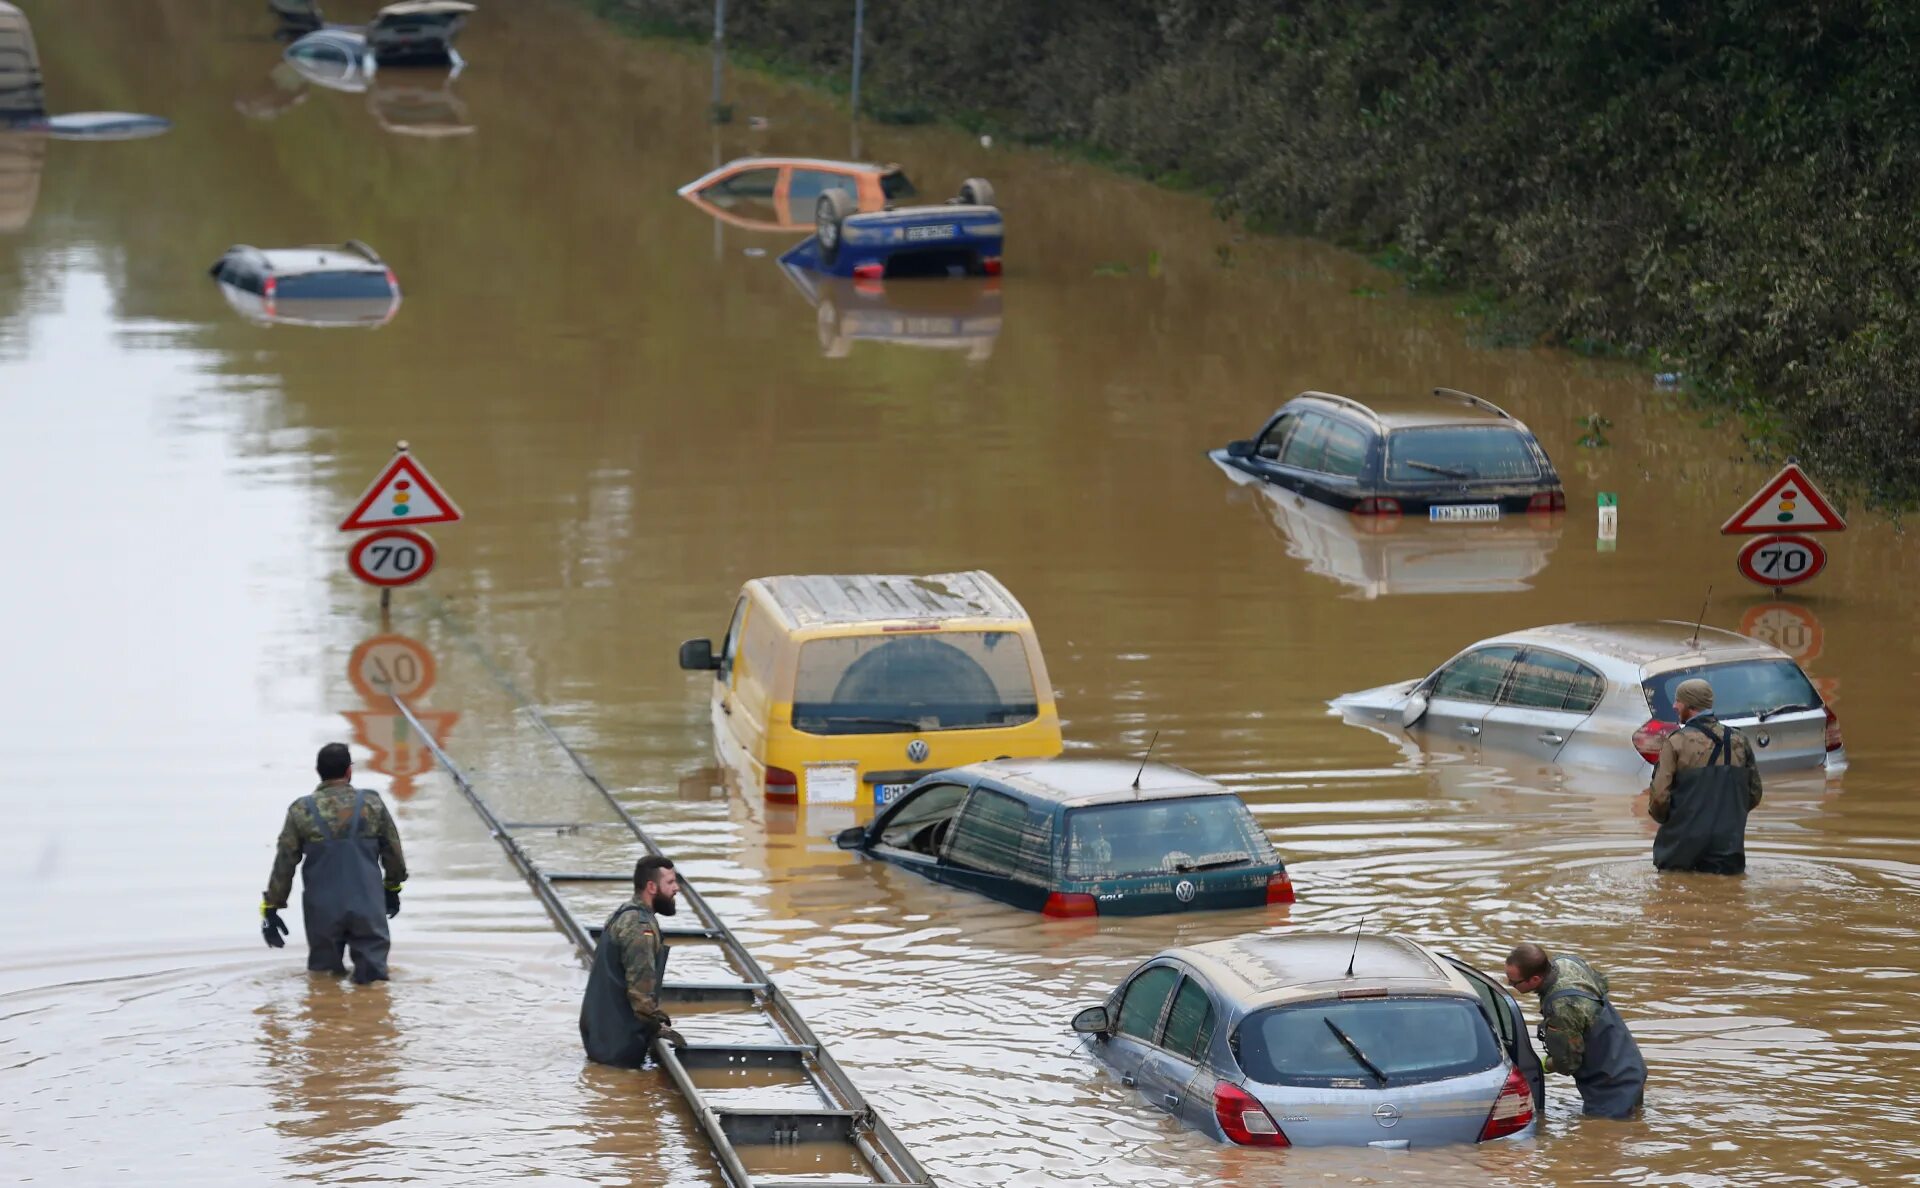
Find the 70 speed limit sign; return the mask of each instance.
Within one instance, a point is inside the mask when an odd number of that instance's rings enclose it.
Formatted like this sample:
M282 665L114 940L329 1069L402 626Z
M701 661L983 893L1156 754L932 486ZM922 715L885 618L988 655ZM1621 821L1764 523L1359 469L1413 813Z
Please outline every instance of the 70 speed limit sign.
M432 541L423 533L401 529L388 529L372 533L356 542L349 551L348 562L352 573L365 583L380 587L399 587L418 581L431 571L436 555Z
M1754 583L1774 588L1781 588L1809 580L1822 571L1826 563L1826 553L1817 541L1802 535L1773 535L1758 537L1743 547L1737 558L1737 565L1741 573Z

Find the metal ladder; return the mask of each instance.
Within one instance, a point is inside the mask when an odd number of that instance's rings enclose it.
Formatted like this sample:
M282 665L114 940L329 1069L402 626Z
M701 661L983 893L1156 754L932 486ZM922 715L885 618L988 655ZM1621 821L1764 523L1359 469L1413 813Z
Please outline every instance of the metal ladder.
M697 927L661 928L671 945L715 945L745 978L732 982L664 981L659 995L662 1002L725 1004L762 1011L783 1040L775 1043L690 1043L683 1050L656 1039L651 1052L697 1117L732 1188L819 1188L873 1183L933 1188L935 1182L868 1103L791 1003L689 882L680 880L681 897L698 919ZM631 883L632 872L543 871L517 840L516 831L572 829L593 825L624 826L650 854L662 852L583 759L535 708L523 704L523 712L561 749L617 815L618 822L503 823L404 700L394 696L395 705L484 822L561 929L574 942L583 961L591 962L601 928L581 922L559 890L566 884ZM695 1082L695 1071L734 1073L778 1071L796 1074L826 1103L822 1108L746 1107L710 1103ZM864 1171L823 1178L809 1171L803 1179L751 1173L741 1155L742 1149L773 1148L803 1142L850 1145Z

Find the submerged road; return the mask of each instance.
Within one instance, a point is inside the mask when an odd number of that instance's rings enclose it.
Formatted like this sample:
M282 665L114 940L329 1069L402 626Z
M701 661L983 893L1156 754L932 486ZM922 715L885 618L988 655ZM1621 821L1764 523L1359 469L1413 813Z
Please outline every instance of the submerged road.
M1920 659L1915 550L1893 524L1861 514L1790 612L1740 581L1717 525L1771 470L1742 462L1731 427L1678 408L1635 369L1477 344L1450 302L1403 296L1391 277L1325 246L1242 236L1195 198L937 129L863 128L861 154L900 162L930 196L985 175L1009 211L1008 275L953 316L897 301L865 320L818 304L771 261L791 239L716 225L672 193L716 161L751 152L849 152L845 115L789 85L732 73L733 125L706 123L711 64L699 49L622 40L560 0L482 10L461 45L472 65L450 88L353 96L289 80L257 10L216 0L64 0L31 13L59 107L148 110L175 120L167 136L122 144L0 145L33 179L26 220L0 223L0 509L8 551L0 744L9 772L0 874L0 1166L31 1182L250 1182L378 1176L452 1185L542 1174L560 1183L717 1184L702 1138L659 1077L584 1065L574 1024L585 973L461 797L362 685L369 655L411 659L414 704L518 820L573 820L592 804L496 679L502 673L547 713L682 865L933 1175L944 1184L1194 1185L1304 1179L1455 1184L1881 1182L1912 1173L1915 1072L1920 751L1903 711ZM1134 754L1158 730L1158 756L1225 780L1246 798L1288 860L1301 897L1292 907L1192 918L1050 923L834 850L835 811L786 812L723 792L712 767L703 687L673 664L681 638L720 635L738 583L756 574L982 568L998 574L1034 614L1073 751ZM1554 1084L1540 1140L1445 1151L1238 1151L1187 1134L1095 1069L1065 1021L1156 948L1254 930L1351 927L1362 917L1492 967L1517 938L1577 949L1606 970L1652 1068L1643 1124L1581 1124L1570 1085ZM1710 624L1786 626L1840 716L1853 766L1841 776L1769 784L1742 880L1655 877L1631 792L1483 756L1411 753L1326 715L1331 696L1424 671L1486 633L1571 618L1690 617L1711 582ZM1379 532L1234 487L1202 456L1300 389L1419 391L1440 383L1482 394L1529 422L1562 470L1572 511L1561 520L1439 534L1415 523ZM364 779L395 803L412 868L387 987L320 983L258 941L255 909L284 805L309 789L315 748L354 738ZM258 326L229 309L204 269L229 244L287 245L352 237L376 246L398 273L406 301L377 332ZM386 630L333 525L404 436L468 514L444 530L430 592L402 591ZM630 866L631 846L594 830L551 839L556 866ZM1596 549L1591 508L1597 491L1620 493L1618 548ZM1576 445L1591 413L1612 422L1604 448ZM439 598L471 627L477 650L432 609Z

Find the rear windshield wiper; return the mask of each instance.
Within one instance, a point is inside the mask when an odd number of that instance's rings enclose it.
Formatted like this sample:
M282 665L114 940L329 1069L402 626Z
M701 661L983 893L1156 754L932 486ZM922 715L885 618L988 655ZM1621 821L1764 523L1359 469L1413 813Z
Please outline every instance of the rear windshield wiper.
M1427 471L1444 475L1448 477L1465 480L1475 478L1473 472L1463 470L1415 460L1411 460L1401 463L1408 467Z
M824 724L840 723L878 725L898 727L910 731L920 731L922 727L920 721L901 718L843 715L825 715L815 719L806 719Z
M1770 718L1779 714L1789 712L1797 712L1811 710L1813 706L1802 703L1793 703L1779 706L1759 713L1755 716L1759 722L1765 722Z
M1175 864L1176 870L1183 872L1204 870L1252 862L1253 855L1246 853L1235 853L1209 857L1205 860L1196 862L1179 862Z
M1388 1083L1388 1076L1365 1055L1354 1040L1329 1017L1323 1016L1323 1021L1336 1037L1355 1058L1363 1066L1375 1077L1382 1086Z

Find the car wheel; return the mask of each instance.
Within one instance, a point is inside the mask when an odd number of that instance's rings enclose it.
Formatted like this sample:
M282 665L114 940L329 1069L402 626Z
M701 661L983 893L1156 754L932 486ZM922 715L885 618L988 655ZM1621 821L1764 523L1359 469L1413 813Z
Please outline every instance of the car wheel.
M830 266L837 260L843 237L843 221L856 210L851 198L845 191L834 189L822 193L816 204L816 238L822 262Z
M964 205L975 205L992 207L996 205L994 190L990 182L980 178L969 178L962 183L959 192L959 202Z

